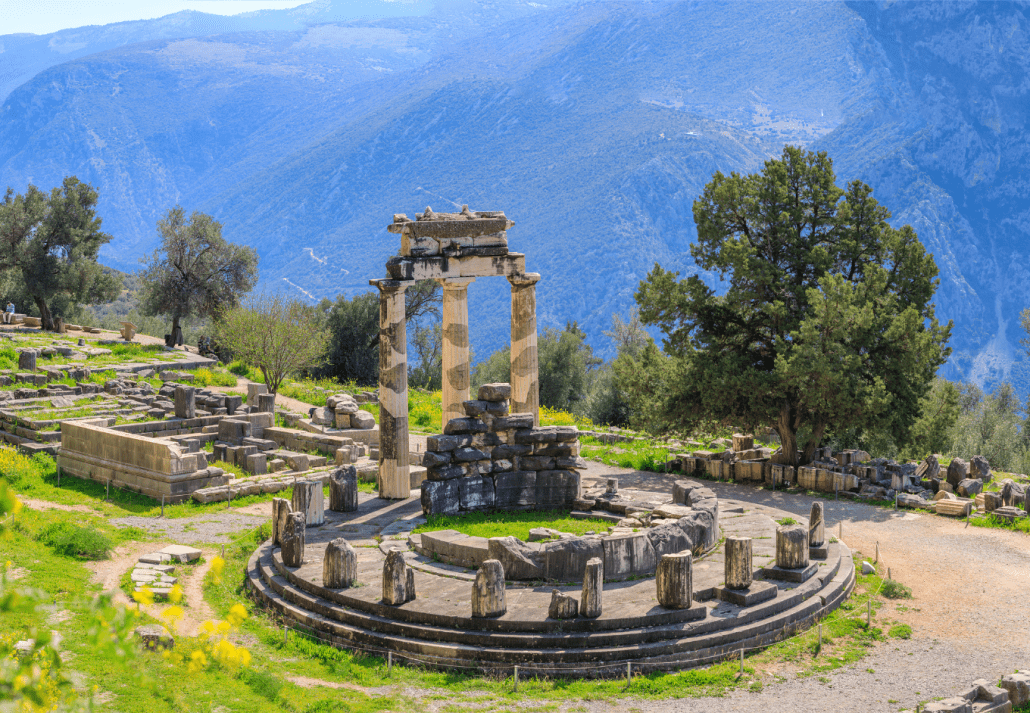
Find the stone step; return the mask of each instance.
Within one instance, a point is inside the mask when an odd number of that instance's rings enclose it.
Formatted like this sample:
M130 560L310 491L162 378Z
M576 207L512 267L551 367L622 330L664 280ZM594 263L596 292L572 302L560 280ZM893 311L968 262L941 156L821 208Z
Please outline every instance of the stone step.
M269 547L261 547L248 566L248 583L265 603L301 625L317 631L340 647L351 645L389 649L421 656L441 657L438 662L464 662L479 666L484 662L531 664L652 660L659 668L678 668L707 661L714 651L731 651L742 646L764 646L781 638L785 627L801 626L838 605L854 586L854 570L849 551L839 559L841 568L832 574L827 571L825 584L818 580L807 598L771 615L728 629L724 618L710 617L701 622L643 627L631 630L567 632L563 630L576 622L562 622L563 632L555 633L556 623L550 622L551 632L498 632L470 631L402 621L344 608L328 600L301 590L274 568ZM599 675L586 672L576 675Z

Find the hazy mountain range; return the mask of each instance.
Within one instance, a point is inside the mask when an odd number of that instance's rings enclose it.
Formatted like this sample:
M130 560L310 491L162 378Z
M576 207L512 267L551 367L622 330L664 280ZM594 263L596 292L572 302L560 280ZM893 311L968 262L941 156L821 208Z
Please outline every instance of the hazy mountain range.
M156 20L63 31L46 36L0 35L0 185L50 187L70 172L98 186L105 229L116 237L103 253L105 263L127 270L156 245L155 220L174 203L215 214L229 239L258 248L264 285L312 298L364 291L399 245L385 229L393 214L459 207L504 211L516 222L508 240L544 278L538 286L540 324L554 327L576 318L600 348L613 312L628 311L636 285L655 261L691 273L692 203L714 171L751 171L791 141L831 152L841 181L861 177L894 213L894 223L912 223L942 271L937 315L955 321L954 356L944 374L989 385L1002 378L1030 388L1017 313L1030 303L1027 256L1030 251L1030 143L1027 138L1030 38L1026 3L902 2L530 2L507 0L325 2L228 18L186 12ZM483 357L508 339L508 285L499 278L474 284L469 296L473 347Z

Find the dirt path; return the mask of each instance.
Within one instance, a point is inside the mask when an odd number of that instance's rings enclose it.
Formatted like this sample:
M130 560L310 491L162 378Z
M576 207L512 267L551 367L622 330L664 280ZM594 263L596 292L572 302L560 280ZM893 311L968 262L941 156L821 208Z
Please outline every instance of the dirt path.
M823 501L828 534L836 535L841 521L845 544L871 559L879 542L880 562L890 567L893 578L912 588L914 599L892 603L880 611L879 619L908 623L914 631L911 640L891 639L855 665L820 680L819 676L766 684L760 693L736 692L724 698L683 701L634 701L629 708L643 711L689 711L693 713L807 711L897 711L938 696L952 695L978 677L993 679L1018 668L1030 668L1030 621L1025 614L1030 592L1030 537L1018 532L964 526L966 522L925 514L891 510L847 501L835 502L831 497ZM721 497L776 507L807 518L814 498L774 492L746 485L705 482ZM620 486L669 490L675 477L616 468L591 462L585 478L619 477ZM626 704L588 704L590 711L626 710Z

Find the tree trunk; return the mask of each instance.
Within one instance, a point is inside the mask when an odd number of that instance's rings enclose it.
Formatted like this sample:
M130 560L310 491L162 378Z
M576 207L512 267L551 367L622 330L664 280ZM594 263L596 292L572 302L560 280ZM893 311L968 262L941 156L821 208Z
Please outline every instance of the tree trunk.
M179 328L180 320L180 316L177 314L173 315L172 330L171 334L174 336L176 334L176 330Z
M806 445L802 456L802 460L805 465L813 460L814 452L819 446L826 429L826 422L819 422L814 426L812 434Z
M787 457L787 464L797 467L799 464L797 442L797 435L792 422L789 406L785 406L781 409L779 418L776 425L776 429L780 437L782 451Z
M38 297L33 297L34 301L40 313L42 329L48 331L55 331L52 315L45 301Z

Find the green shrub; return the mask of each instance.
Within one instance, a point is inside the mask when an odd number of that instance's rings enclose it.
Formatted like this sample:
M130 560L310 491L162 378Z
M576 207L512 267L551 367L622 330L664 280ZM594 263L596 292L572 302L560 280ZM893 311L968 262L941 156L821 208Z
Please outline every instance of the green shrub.
M912 634L912 630L910 626L906 624L897 624L889 629L888 634L891 638L910 639Z
M881 592L885 597L892 599L912 599L912 592L910 588L892 579L883 580Z
M107 558L112 547L111 541L103 534L95 530L83 527L67 522L55 522L45 526L38 532L36 539L54 550L56 554L88 560L98 560Z
M784 526L795 525L798 521L791 517L784 517L776 521L779 525Z
M199 386L205 387L210 386L227 386L231 387L237 385L237 379L235 375L219 371L212 371L211 369L201 368L194 371L194 383Z

